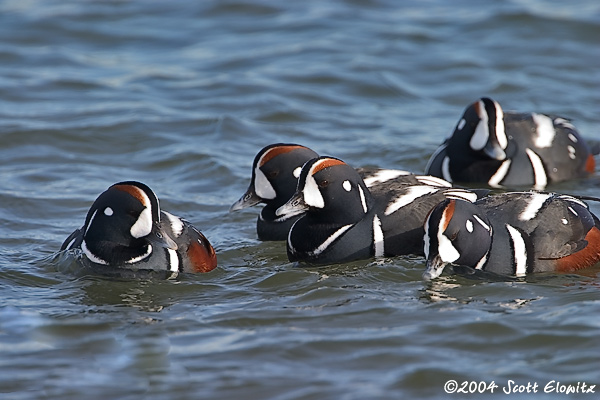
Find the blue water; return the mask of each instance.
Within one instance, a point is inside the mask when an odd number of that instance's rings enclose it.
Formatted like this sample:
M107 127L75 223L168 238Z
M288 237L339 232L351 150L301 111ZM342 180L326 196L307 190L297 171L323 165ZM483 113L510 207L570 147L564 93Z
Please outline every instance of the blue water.
M486 94L508 109L552 113L570 118L585 138L600 141L600 3L593 0L570 2L533 0L482 2L472 0L405 2L386 0L307 1L299 2L229 0L192 2L2 0L0 10L0 399L317 399L488 398L490 394L446 394L446 381L498 383L494 398L565 398L565 394L543 391L548 382L600 384L600 267L570 275L542 275L519 281L472 280L448 274L431 284L421 281L424 264L422 258L389 258L314 269L293 267L287 260L283 243L259 243L255 232L256 208L229 215L228 208L246 190L255 153L272 142L297 142L357 166L377 166L422 172L430 155L451 131L467 104ZM129 178L144 181L156 191L164 209L188 219L203 231L218 251L219 267L211 273L166 281L113 280L79 274L54 256L64 239L81 224L92 201L112 183ZM578 195L599 196L599 175L549 188ZM538 383L537 393L504 394L510 380L522 385ZM592 399L597 395L578 393L567 398ZM600 203L590 207L600 215Z

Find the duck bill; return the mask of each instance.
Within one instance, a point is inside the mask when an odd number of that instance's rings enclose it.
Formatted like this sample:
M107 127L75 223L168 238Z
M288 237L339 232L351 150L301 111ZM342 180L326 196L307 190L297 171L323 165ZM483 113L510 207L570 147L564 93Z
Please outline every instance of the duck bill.
M153 245L164 248L173 250L177 250L178 246L174 240L159 226L156 223L149 236L147 237L149 242Z
M308 206L305 202L303 197L301 193L296 193L289 199L287 203L280 207L276 211L276 215L280 217L285 217L286 219L293 216L301 214L308 210Z
M254 190L253 185L251 185L241 198L237 201L230 207L229 212L233 212L236 211L253 206L262 202L262 199L256 194Z
M491 158L496 160L501 161L505 160L507 156L506 155L505 151L501 148L499 144L494 143L493 141L489 140L488 142L483 149L484 153Z
M428 281L439 277L442 273L447 263L443 261L439 255L437 255L432 258L428 258L426 265L426 271L422 274L423 279Z

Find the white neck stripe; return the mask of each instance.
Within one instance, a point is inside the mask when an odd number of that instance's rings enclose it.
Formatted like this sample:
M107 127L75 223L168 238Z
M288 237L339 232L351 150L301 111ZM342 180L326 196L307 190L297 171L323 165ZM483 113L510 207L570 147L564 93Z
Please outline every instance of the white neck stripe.
M90 261L94 262L95 263L104 265L108 265L108 262L107 262L95 255L89 250L85 241L85 240L82 241L81 247L84 253Z
M529 158L532 165L534 174L535 182L535 189L543 189L547 184L547 177L544 168L543 164L540 158L535 152L528 148L525 149L525 150Z
M515 268L515 275L520 276L526 275L527 269L527 253L525 244L524 239L522 235L517 229L512 226L507 224L506 227L510 235L513 245Z
M375 257L384 257L384 236L381 225L381 221L376 214L373 219L373 233L374 247Z
M320 254L324 251L340 236L353 226L352 224L351 224L343 226L336 231L330 236L320 245L313 251L308 253L311 256L316 256Z

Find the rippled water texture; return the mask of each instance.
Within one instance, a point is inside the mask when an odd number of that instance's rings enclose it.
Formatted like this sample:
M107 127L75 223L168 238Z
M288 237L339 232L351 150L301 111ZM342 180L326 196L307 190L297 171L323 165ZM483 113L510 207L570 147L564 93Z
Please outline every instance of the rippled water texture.
M0 0L0 399L333 399L488 398L481 394L445 394L443 386L447 380L497 382L496 399L508 381L539 383L537 398L562 396L542 393L547 382L600 384L600 267L578 275L542 275L522 281L473 280L447 274L432 284L421 282L424 262L419 257L372 260L315 269L295 267L287 262L283 243L260 243L255 236L256 208L228 215L228 208L247 188L253 156L264 145L279 141L300 143L358 166L372 165L422 172L430 154L451 130L467 104L486 94L508 109L553 113L571 118L586 139L600 140L600 4L595 0L572 2L532 0L498 1L250 1L208 0L193 2ZM190 220L205 233L218 251L219 267L211 273L168 281L113 280L79 274L54 257L65 237L82 224L92 200L112 183L127 179L141 180L157 191L163 208ZM598 176L550 189L598 197ZM568 398L596 398L581 392ZM509 398L533 398L525 392Z

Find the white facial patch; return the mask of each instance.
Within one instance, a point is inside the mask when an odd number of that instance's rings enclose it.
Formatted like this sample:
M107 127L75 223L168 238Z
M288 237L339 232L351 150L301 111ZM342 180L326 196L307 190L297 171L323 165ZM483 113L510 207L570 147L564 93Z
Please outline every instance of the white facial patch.
M315 179L311 173L309 173L306 178L305 185L302 191L305 202L308 206L319 208L324 208L324 200Z
M473 231L473 222L471 220L467 220L466 223L466 228L469 233L472 233Z
M296 168L295 168L293 172L293 176L296 178L300 178L299 177L301 173L302 168L301 166Z
M525 150L531 162L534 174L535 181L534 188L540 190L544 188L547 184L547 178L543 164L541 158L534 152L531 149L527 148Z
M347 180L345 180L342 185L345 191L350 192L352 188L351 183Z
M524 239L522 235L517 229L512 226L507 224L506 227L510 235L513 246L514 253L515 271L516 276L522 276L526 274L527 268L527 253L525 244Z
M438 228L437 239L438 237L438 253L442 261L446 263L450 263L456 261L460 257L460 253L456 249L449 238L443 234L443 230L447 225L447 214L448 213L444 212Z
M556 133L553 123L552 119L545 115L540 114L532 113L532 117L534 122L536 126L536 135L534 138L534 145L539 148L546 148L551 147Z
M255 167L255 178L254 185L255 193L260 197L264 199L273 199L276 197L276 193L273 187L265 175L259 167Z
M143 210L140 214L137 220L131 228L130 231L131 235L135 238L139 238L147 236L151 233L153 224L151 211L148 205Z
M396 199L391 203L390 203L383 214L387 216L395 212L401 208L411 203L420 197L437 192L439 190L435 187L425 186L413 186L409 187L405 194Z
M373 175L369 177L364 179L364 182L367 187L371 187L376 183L382 183L398 177L403 176L410 175L410 172L401 170L392 170L384 169L378 171Z
M384 257L384 237L381 225L381 221L377 215L375 215L373 221L373 233L374 247L375 257Z
M460 130L462 130L464 127L466 123L466 121L464 118L460 120L458 126L457 124L457 129Z
M478 115L480 119L476 127L475 131L470 140L469 144L471 148L476 151L483 149L487 143L489 139L489 134L488 123L489 119L486 111L483 102L479 101L479 105L478 109L481 111Z
M111 207L106 207L104 211L104 214L107 216L111 216L115 213L114 212Z
M567 225L568 224L568 220L564 218L561 219L561 220L563 224Z
M171 228L175 236L178 237L182 234L184 227L183 223L181 219L165 211L161 211L167 218L169 222Z
M504 121L503 118L504 114L502 109L498 103L494 100L494 104L496 112L496 123L495 130L496 138L499 144L502 149L506 149L508 143L508 139L506 134Z
M545 203L552 195L548 194L537 193L532 195L531 199L524 210L519 214L519 220L523 221L527 221L532 219L536 217L538 212L542 208Z
M501 187L500 182L504 179L508 172L511 164L511 160L507 159L502 163L498 169L490 179L489 178L488 184L493 187Z

